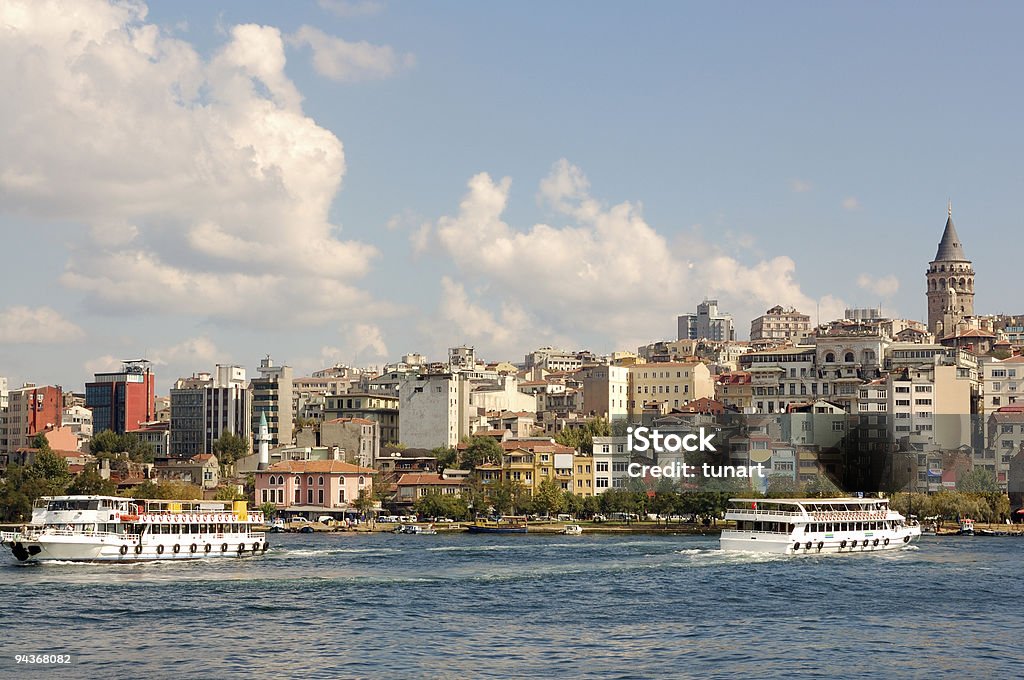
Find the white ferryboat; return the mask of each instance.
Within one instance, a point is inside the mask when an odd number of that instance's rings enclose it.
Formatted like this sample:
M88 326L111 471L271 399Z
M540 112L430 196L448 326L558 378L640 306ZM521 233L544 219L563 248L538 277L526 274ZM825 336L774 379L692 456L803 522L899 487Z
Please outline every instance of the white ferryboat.
M120 562L250 556L265 553L268 547L265 534L253 530L253 526L264 522L262 512L248 510L246 501L197 501L140 500L103 496L57 496L40 498L34 509L32 522L17 532L5 532L1 538L20 562L61 561Z
M891 510L888 499L870 498L799 499L777 498L739 499L729 499L732 506L726 511L725 519L736 521L736 527L723 530L720 541L722 550L761 552L792 555L835 553L858 553L900 549L919 537L922 531L917 524L908 522L901 513Z

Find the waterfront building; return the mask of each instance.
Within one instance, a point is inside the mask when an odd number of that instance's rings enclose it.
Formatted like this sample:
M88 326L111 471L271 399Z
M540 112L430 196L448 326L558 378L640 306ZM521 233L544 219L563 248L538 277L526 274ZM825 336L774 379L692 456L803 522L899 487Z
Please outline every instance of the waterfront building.
M622 489L626 487L629 479L628 466L632 460L632 456L627 447L627 437L622 436L614 437L593 437L594 494L598 495L610 489Z
M380 425L375 421L364 418L338 418L324 421L320 426L320 445L327 447L337 447L342 453L345 460L352 462L363 467L374 467L380 454Z
M928 330L937 337L943 337L955 332L960 321L974 316L974 272L971 261L967 259L952 219L950 205L946 224L934 259L930 262L926 275L926 285L928 308Z
M461 494L463 482L462 477L450 478L447 474L427 473L405 473L397 480L395 501L398 506L412 507L416 501L430 494L438 494L457 497Z
M983 452L976 452L973 461L975 467L983 467L993 473L1001 488L1006 491L1008 483L1010 462L1016 453L1024 449L1024 403L1023 405L1002 407L989 415L986 430L987 446Z
M219 462L214 454L198 454L188 459L168 458L156 460L153 469L153 478L163 482L181 482L198 486L205 490L215 489L220 484Z
M811 334L810 316L798 312L795 308L778 305L767 310L764 315L754 318L751 322L750 338L751 342L760 341L767 341L796 344Z
M706 299L697 306L696 314L686 314L678 316L677 321L678 330L677 339L682 340L687 339L696 340L705 339L717 341L735 341L735 333L732 315L718 310L718 300Z
M290 515L304 515L313 520L321 514L342 514L353 506L361 491L372 492L374 470L340 461L330 460L321 461L315 460L298 461L286 460L271 464L267 469L255 471L255 494L257 503L272 503L280 510Z
M143 360L124 361L122 371L95 374L92 382L85 383L85 407L92 411L93 431L98 433L108 429L119 434L138 427L140 423L153 421L155 412L155 376L152 372L150 362Z

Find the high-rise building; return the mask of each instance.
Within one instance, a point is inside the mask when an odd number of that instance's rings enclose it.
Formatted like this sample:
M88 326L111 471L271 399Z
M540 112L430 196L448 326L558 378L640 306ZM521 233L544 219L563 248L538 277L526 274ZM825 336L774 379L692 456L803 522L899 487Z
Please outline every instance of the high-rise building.
M250 431L254 435L258 433L261 414L265 414L272 447L293 444L293 369L288 365L276 366L269 355L260 361L259 377L252 379L250 385L252 393L252 419Z
M86 394L85 407L91 410L93 415L93 432L98 433L108 429L119 434L137 428L141 424L155 419L155 377L151 370L151 362L141 359L123 362L122 371L95 374L92 382L86 383Z
M732 315L718 310L718 300L706 300L698 304L696 314L685 314L678 317L678 340L690 339L697 340L702 339L717 341L730 341L735 340L735 333Z
M950 204L946 224L934 259L930 262L926 275L928 310L928 330L935 335L937 340L956 332L956 326L963 319L974 316L974 272L971 261L967 259L952 219Z
M217 365L215 374L202 373L178 380L170 392L171 410L169 446L169 455L186 458L199 454L212 453L214 443L225 434L233 434L244 438L251 442L252 400L247 386L244 368L228 365Z

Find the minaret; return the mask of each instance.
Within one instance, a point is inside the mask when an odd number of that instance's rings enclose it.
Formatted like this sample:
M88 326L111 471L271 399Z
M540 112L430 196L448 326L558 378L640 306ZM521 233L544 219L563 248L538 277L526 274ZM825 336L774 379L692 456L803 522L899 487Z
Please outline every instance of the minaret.
M951 202L947 205L947 221L934 260L930 262L926 274L928 309L928 328L930 332L940 336L955 332L958 323L963 319L974 315L974 272L971 261L967 259L952 219Z
M266 419L265 413L261 412L259 429L257 437L259 457L258 470L265 470L269 465L269 448L270 438L268 426Z

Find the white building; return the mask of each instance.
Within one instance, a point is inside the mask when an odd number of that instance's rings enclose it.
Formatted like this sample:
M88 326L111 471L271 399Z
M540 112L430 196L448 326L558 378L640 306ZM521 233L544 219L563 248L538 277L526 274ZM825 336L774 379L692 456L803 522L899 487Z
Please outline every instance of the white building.
M169 440L169 455L187 457L213 452L213 443L228 432L252 442L251 426L253 407L252 396L246 384L245 368L233 365L218 365L214 374L202 373L178 380L170 391L171 409Z
M810 317L799 312L794 308L790 307L774 306L763 315L752 320L751 325L750 337L751 341L771 341L781 343L787 342L795 344L810 335L811 331Z
M525 369L530 370L536 368L549 372L571 372L579 370L583 365L583 360L573 353L551 347L542 347L525 356Z
M92 411L82 406L72 406L63 409L62 424L70 427L72 432L79 435L84 438L91 438L93 434L93 424Z
M735 334L733 318L730 314L718 311L718 300L706 300L698 304L696 314L685 314L677 317L678 331L677 339L691 339L695 340L704 339L718 341L735 341Z
M594 465L595 495L599 495L612 488L619 489L625 488L630 478L628 474L628 466L631 461L631 455L627 447L627 437L593 437L593 459Z
M464 374L436 374L408 375L399 386L399 427L402 443L408 447L430 449L441 446L456 446L462 437L470 434L469 405L467 395L469 381Z
M630 396L629 389L629 367L602 365L582 369L579 374L582 378L583 386L583 414L587 417L606 417L610 422L627 419Z
M1024 356L1014 356L1004 360L992 359L982 365L983 375L984 413L991 413L1002 407L1020 403L1024 405Z

